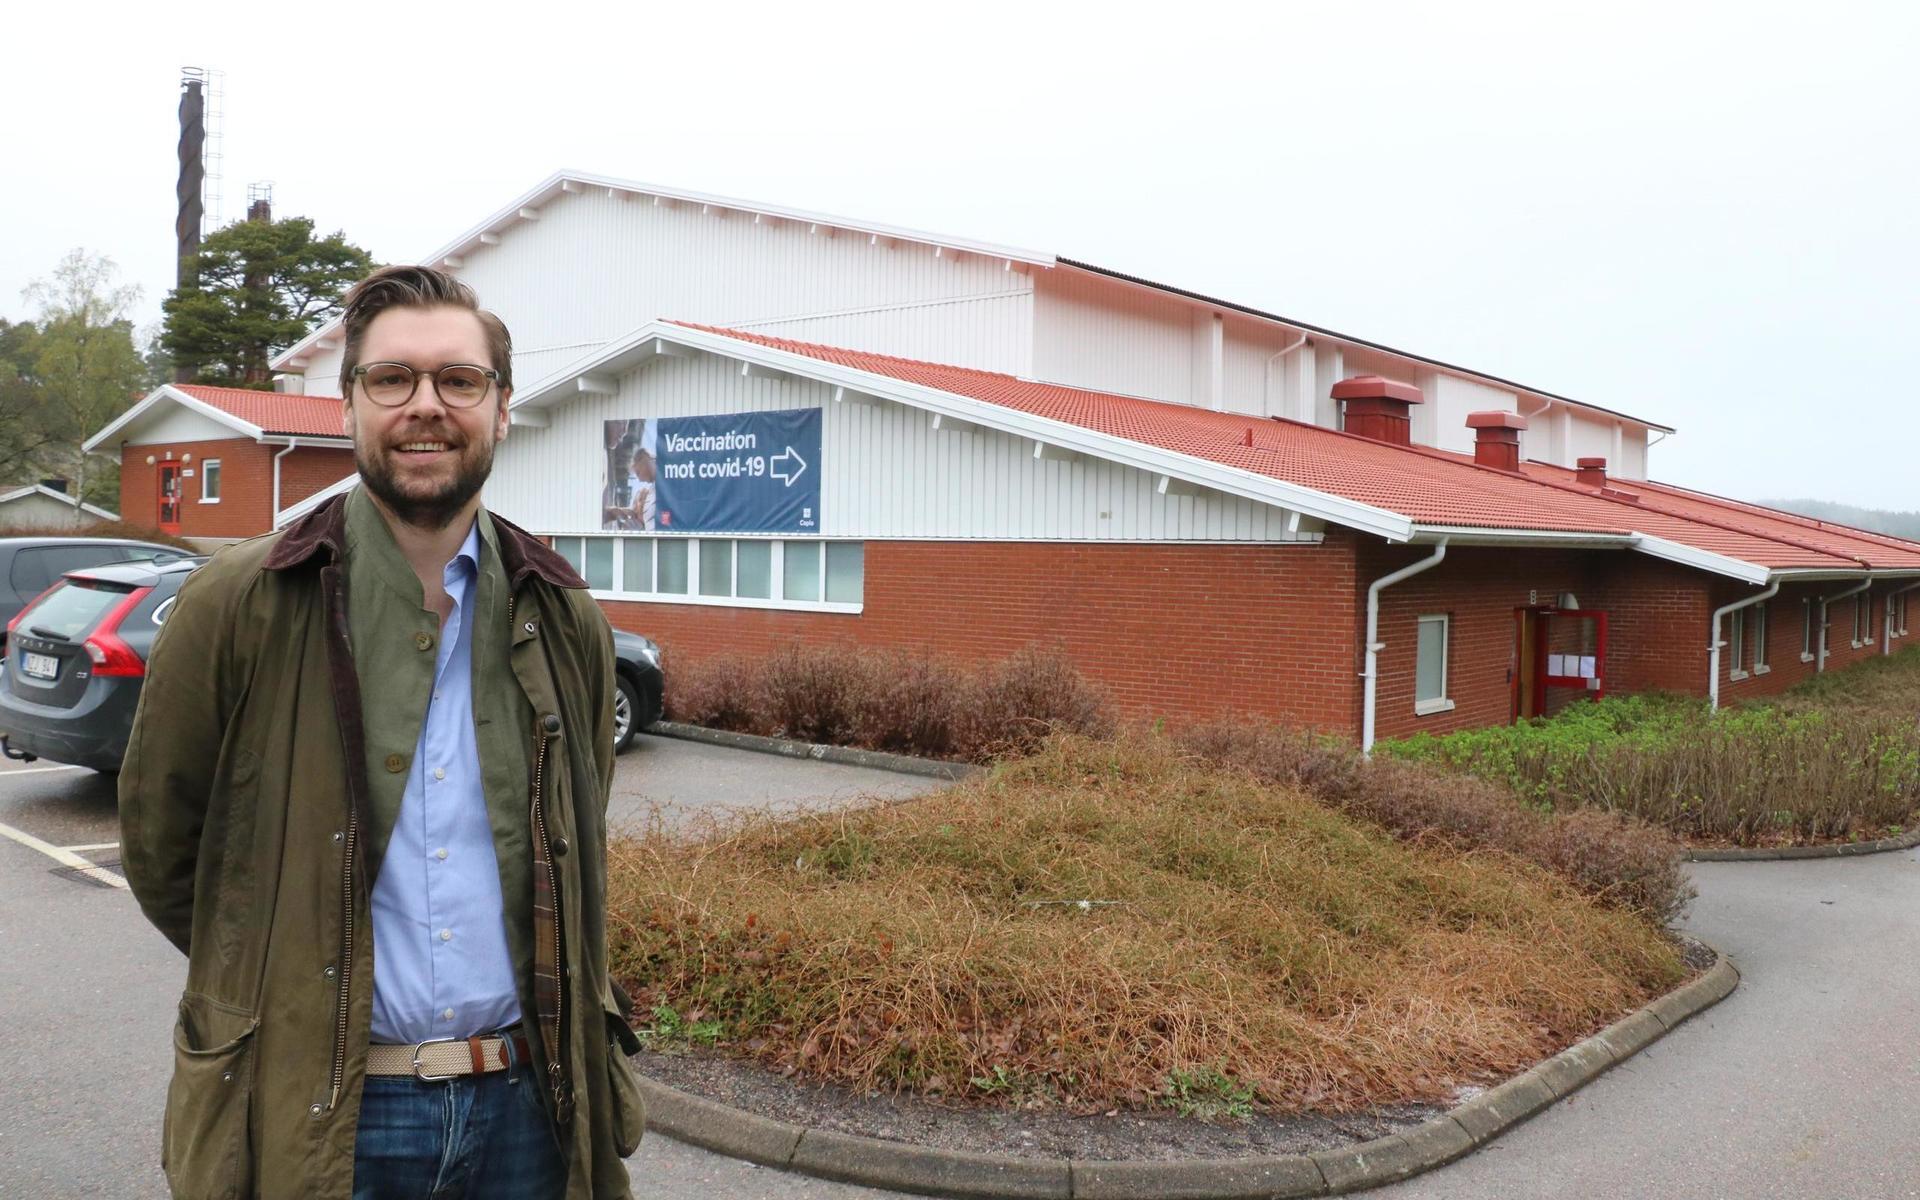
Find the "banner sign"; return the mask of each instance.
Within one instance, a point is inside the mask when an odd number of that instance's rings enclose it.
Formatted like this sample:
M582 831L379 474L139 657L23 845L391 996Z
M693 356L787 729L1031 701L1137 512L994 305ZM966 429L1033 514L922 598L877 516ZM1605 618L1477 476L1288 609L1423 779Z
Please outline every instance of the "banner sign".
M807 409L676 418L620 419L605 422L606 471L603 476L602 529L618 531L800 533L819 533L821 409Z

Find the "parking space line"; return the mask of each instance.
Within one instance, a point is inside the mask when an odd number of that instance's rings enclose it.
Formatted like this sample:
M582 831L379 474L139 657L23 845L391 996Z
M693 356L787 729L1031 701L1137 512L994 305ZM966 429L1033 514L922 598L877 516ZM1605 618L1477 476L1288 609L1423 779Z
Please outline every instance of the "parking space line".
M46 855L62 865L105 884L123 889L129 888L126 880L116 873L96 865L74 853L52 845L13 827L0 823L0 834L22 845Z
M88 768L70 764L59 764L41 767L29 767L0 770L0 779L18 775L56 771L77 770L84 770Z
M118 841L111 843L104 843L77 845L62 847L63 850L76 853L115 849L119 847Z

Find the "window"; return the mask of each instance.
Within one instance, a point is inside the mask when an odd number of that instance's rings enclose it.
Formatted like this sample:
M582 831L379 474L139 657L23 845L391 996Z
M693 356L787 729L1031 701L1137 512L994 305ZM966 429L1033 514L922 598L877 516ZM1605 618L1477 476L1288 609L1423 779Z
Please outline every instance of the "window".
M207 459L202 461L201 469L202 503L218 503L220 499L221 471L221 459Z
M1418 619L1416 677L1415 686L1416 714L1425 715L1452 709L1454 704L1447 696L1447 662L1450 618L1445 615L1421 615Z
M848 611L862 605L864 588L864 544L768 538L691 538L683 536L613 537L559 535L552 538L553 549L575 567L595 592L607 594L606 598L663 600L684 597L699 602L778 608L791 607Z
M1728 642L1729 658L1729 679L1745 679L1748 673L1744 669L1745 637L1745 622L1746 610L1736 610L1730 614L1730 625Z
M1769 603L1764 602L1754 607L1751 634L1753 650L1753 674L1763 674L1769 672L1768 650Z
M1814 604L1811 598L1803 600L1803 643L1800 657L1803 662L1813 661L1815 657L1814 646ZM1820 633L1824 641L1824 628Z
M1867 593L1863 592L1854 596L1853 613L1853 627L1851 643L1852 647L1858 648L1871 638L1871 613Z
M1900 636L1906 636L1908 632L1907 623L1907 616L1908 594L1903 591L1895 597L1897 604L1897 620L1894 627Z

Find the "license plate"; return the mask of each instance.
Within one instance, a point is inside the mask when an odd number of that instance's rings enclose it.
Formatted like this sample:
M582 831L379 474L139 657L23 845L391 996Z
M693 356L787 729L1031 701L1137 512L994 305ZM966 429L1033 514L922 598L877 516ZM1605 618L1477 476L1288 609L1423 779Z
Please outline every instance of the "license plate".
M59 660L52 656L23 651L22 670L27 675L44 679L53 679L58 675Z

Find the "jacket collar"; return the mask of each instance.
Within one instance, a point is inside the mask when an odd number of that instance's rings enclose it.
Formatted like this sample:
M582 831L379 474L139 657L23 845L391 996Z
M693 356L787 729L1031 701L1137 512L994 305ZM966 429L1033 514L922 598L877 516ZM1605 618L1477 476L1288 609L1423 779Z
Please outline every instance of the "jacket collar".
M333 497L289 527L265 560L265 569L286 570L300 566L324 552L330 562L344 558L346 494ZM582 590L588 586L568 562L540 540L495 514L489 514L496 533L501 562L509 577L511 587L517 588L529 573L554 586Z

